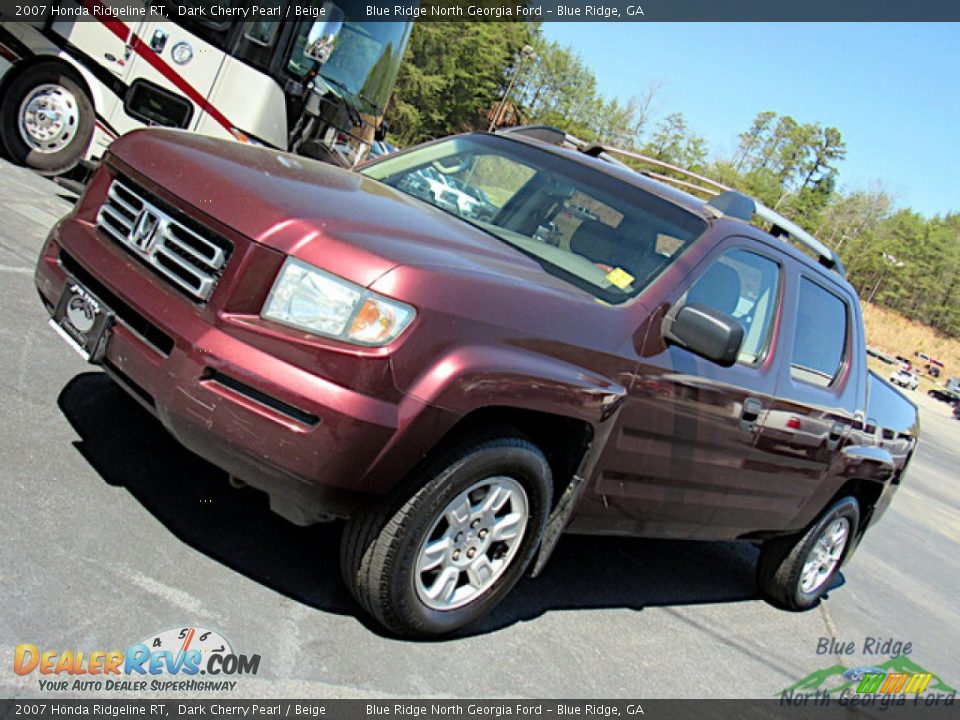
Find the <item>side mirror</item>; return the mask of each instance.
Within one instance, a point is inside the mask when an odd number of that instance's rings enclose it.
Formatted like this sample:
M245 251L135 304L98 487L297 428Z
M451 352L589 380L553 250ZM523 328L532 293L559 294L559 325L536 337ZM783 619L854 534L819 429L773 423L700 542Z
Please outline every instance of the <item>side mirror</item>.
M333 50L334 42L343 25L344 13L338 6L330 2L326 2L323 6L325 20L313 22L309 31L303 52L305 56L323 65L328 61Z
M384 119L376 129L374 138L378 141L384 141L391 128L389 122Z
M682 347L693 353L724 367L729 367L735 364L744 338L744 329L736 319L726 313L698 303L691 303L683 306L672 318L669 313L664 319L661 328L662 336L665 343Z

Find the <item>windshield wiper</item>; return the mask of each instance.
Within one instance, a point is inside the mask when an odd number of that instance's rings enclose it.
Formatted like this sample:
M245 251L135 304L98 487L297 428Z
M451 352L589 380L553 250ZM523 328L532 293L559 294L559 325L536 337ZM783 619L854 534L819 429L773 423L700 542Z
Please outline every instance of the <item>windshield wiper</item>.
M355 125L362 125L362 118L359 109L354 99L356 97L349 88L343 83L333 78L329 78L321 73L319 77L325 82L337 87L341 92L338 96L344 103L350 115L351 122Z
M320 77L325 81L333 85L340 90L344 95L349 96L348 102L354 98L362 101L368 105L376 114L378 110L377 105L374 103L361 92L355 92L343 82L331 77L329 77L321 72ZM359 113L359 108L355 108ZM354 106L357 104L354 101Z

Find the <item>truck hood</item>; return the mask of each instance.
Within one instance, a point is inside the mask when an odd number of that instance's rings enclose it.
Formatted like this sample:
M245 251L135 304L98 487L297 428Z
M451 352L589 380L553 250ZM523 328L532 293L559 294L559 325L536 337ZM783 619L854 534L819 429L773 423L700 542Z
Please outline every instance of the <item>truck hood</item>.
M291 154L179 131L154 129L131 132L112 143L111 155L162 193L164 189L175 189L177 204L185 204L248 238L321 267L366 287L395 266L446 267L457 273L478 273L501 276L509 282L532 283L570 292L572 287L545 272L538 262L495 237L424 202L362 175Z

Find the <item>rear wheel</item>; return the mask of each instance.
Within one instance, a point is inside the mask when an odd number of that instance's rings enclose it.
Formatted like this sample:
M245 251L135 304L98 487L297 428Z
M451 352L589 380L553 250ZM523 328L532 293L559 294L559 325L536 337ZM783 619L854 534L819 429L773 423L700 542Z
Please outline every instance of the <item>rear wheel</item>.
M67 69L55 63L43 63L26 69L9 84L0 111L0 138L9 157L15 162L32 168L44 175L55 175L69 171L83 158L92 137L95 121L94 108L87 94Z
M841 566L859 523L859 505L854 497L845 497L831 506L802 534L768 540L761 548L757 569L758 586L764 598L776 606L790 610L806 610L817 604Z
M386 627L400 634L427 636L452 632L480 618L498 604L522 576L540 541L551 499L551 477L548 463L539 449L523 438L509 436L463 442L432 463L396 496L393 502L352 519L345 529L340 560L346 584L361 605Z

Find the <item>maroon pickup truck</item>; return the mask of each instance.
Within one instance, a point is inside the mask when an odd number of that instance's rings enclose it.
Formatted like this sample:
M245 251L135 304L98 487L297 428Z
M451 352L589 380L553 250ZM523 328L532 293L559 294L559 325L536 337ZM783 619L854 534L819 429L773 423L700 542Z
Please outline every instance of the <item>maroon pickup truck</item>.
M353 595L381 624L403 635L435 635L459 629L497 605L526 571L538 574L563 532L754 542L761 547L757 575L763 597L794 611L815 605L866 530L887 508L917 442L917 409L868 370L859 302L834 255L798 228L743 195L726 191L707 203L610 160L606 152L552 143L550 133L468 134L422 145L349 172L276 151L161 129L128 134L114 143L74 211L53 229L40 257L35 281L58 333L156 416L183 445L269 496L272 510L298 524L346 519L341 551L343 576ZM774 218L770 233L747 222L757 216Z

